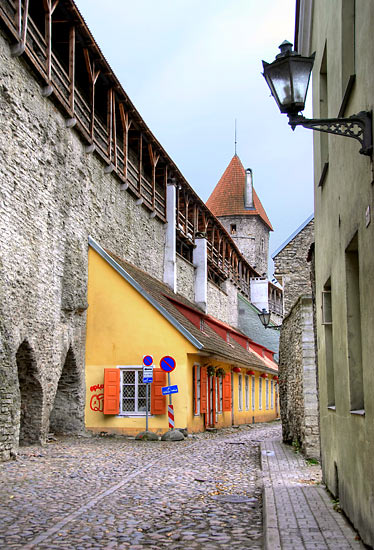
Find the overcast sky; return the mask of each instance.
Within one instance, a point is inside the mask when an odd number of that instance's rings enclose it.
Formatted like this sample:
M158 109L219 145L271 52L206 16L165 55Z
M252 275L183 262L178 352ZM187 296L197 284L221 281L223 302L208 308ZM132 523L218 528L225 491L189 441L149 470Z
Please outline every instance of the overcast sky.
M313 211L312 131L301 128L291 131L286 115L280 114L262 76L262 59L271 62L279 52L278 46L285 38L293 43L295 0L157 0L75 0L104 55L144 120L200 197L206 201L234 154L234 122L237 118L237 152L245 168L253 168L255 188L274 228L270 243L270 252L274 251Z

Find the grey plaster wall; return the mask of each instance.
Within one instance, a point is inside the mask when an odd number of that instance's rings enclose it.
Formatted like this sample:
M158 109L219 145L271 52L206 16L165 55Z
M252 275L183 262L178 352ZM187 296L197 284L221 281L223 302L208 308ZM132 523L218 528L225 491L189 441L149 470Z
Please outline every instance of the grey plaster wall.
M311 296L304 295L296 302L288 315L283 321L280 339L280 355L279 366L280 388L280 404L282 424L283 440L288 443L298 443L307 457L320 457L318 418L318 406L313 323L313 306Z
M50 412L53 408L59 380L68 355L69 368L60 385L58 400L54 409L53 425L60 426L74 425L74 429L83 428L83 406L67 424L62 421L64 390L73 378L80 399L84 398L84 365L88 234L92 235L100 244L162 279L163 266L164 225L156 219L151 220L143 206L137 207L128 191L122 191L114 176L104 174L104 166L96 156L84 153L84 145L74 130L66 129L64 118L50 99L41 97L39 86L22 58L11 58L8 41L0 34L0 209L0 233L1 237L0 268L1 299L0 304L0 457L7 458L16 450L23 421L28 440L43 441L48 431ZM29 421L30 413L35 422Z
M274 257L274 275L281 283L283 287L284 305L284 316L289 313L293 305L301 295L311 293L310 268L307 261L307 257L310 246L314 241L314 218Z
M241 252L250 264L260 275L267 274L268 270L269 238L269 229L261 220L259 216L226 216L218 218L219 220L231 236ZM236 224L236 234L232 234L230 231L231 224Z

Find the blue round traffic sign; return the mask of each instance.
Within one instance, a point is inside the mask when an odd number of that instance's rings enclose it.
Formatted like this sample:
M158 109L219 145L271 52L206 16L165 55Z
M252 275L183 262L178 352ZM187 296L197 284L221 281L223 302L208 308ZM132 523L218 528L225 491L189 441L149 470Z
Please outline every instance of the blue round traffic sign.
M150 355L147 355L143 356L143 364L146 366L151 366L153 363L153 357Z
M166 372L171 372L175 369L176 365L176 362L174 358L170 356L164 356L160 361L160 368Z

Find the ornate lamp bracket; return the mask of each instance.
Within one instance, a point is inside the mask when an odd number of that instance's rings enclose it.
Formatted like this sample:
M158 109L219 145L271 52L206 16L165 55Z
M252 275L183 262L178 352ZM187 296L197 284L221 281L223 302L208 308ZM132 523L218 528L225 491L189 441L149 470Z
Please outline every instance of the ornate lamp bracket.
M366 155L371 156L373 151L372 132L372 116L371 112L362 111L357 114L353 115L348 118L322 119L308 119L299 114L293 115L289 114L289 124L294 131L296 126L300 125L307 128L319 131L353 138L359 141L361 145L360 153Z

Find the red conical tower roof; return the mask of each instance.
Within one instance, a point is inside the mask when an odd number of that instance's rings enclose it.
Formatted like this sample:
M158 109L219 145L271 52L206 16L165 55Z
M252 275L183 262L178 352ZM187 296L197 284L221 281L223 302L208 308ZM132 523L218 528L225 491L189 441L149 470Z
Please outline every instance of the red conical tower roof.
M255 215L259 216L268 228L273 231L272 226L254 188L253 189L253 208L249 209L244 207L245 178L246 180L245 170L238 156L235 154L218 183L208 199L206 205L216 217L225 216L251 216Z

